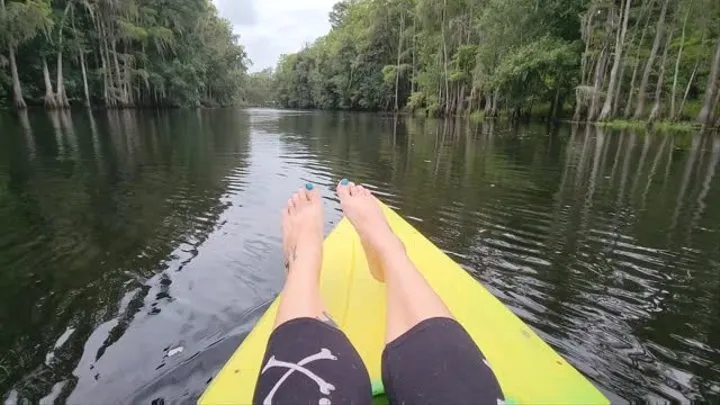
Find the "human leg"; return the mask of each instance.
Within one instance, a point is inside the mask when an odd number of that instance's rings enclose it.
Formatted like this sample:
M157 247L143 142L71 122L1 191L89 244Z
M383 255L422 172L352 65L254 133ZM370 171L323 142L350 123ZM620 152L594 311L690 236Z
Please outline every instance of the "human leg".
M499 384L482 353L462 326L455 320L441 299L418 271L406 253L404 245L391 230L377 201L366 188L350 183L346 184L340 183L338 192L345 215L355 227L361 239L372 274L378 279L386 282L387 307L386 346L382 358L382 375L386 392L392 403L421 404L496 404L504 398Z
M320 295L319 280L322 257L322 203L317 191L300 190L289 201L283 213L283 232L284 248L288 266L287 280L281 294L275 325L268 342L253 399L253 404L306 404L321 405L354 404L365 405L371 403L371 387L368 373L358 353L344 334L331 323Z
M376 199L367 189L350 182L345 185L341 182L337 191L344 212L359 234L373 277L386 283L387 309L387 324L385 342L390 343L422 321L434 317L452 317L444 302L440 299L414 265L406 253L405 247L398 237L394 234L386 220Z

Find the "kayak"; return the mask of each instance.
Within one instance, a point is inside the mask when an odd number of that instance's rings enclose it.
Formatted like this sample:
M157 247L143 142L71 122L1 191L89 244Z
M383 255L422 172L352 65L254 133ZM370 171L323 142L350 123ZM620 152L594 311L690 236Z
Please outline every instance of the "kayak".
M567 362L476 280L414 228L384 204L383 210L392 229L404 243L412 261L480 348L494 371L508 403L525 404L609 404L608 399L586 378ZM362 357L371 377L374 395L382 396L381 369L381 355L384 345L386 297L383 284L374 279L369 270L358 235L347 219L342 219L325 240L320 292L331 316L348 337ZM197 403L204 405L250 404L268 339L272 330L278 304L276 299L212 382Z

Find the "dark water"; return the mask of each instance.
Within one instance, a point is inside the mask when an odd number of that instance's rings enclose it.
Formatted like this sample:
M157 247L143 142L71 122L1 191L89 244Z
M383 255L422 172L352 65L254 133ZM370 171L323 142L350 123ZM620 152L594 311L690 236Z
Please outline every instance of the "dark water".
M192 403L249 330L280 287L283 277L278 212L291 192L308 180L320 185L326 198L327 232L339 218L338 205L329 188L343 176L366 184L492 291L616 402L720 401L720 176L715 176L720 158L720 137L606 132L590 128L505 127L498 125L412 120L399 121L375 115L220 110L214 111L56 113L34 112L22 117L0 112L0 397L6 404L21 403L168 403Z

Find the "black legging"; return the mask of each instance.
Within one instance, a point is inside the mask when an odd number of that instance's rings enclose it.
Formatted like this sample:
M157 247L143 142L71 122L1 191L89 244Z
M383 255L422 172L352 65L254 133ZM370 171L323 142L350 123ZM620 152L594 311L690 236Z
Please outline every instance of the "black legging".
M368 372L359 355L346 336L337 328L313 318L298 318L282 324L271 334L254 394L253 405L297 405L301 404L324 405L354 404L361 405L370 404L372 399L371 386ZM457 405L500 404L504 399L499 384L481 352L461 325L451 318L431 318L420 323L386 346L382 355L382 378L385 390L391 404L420 405L424 404Z

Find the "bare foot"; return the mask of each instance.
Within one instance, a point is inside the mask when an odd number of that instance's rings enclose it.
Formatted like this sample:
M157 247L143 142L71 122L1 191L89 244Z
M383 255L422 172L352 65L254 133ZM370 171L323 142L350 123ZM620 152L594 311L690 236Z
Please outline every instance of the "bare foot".
M383 262L386 255L399 252L405 253L403 244L392 231L376 198L366 188L344 180L337 186L337 193L340 199L343 212L355 228L361 239L371 273L378 281L384 281L385 277Z
M323 218L322 201L317 189L310 191L301 188L288 201L283 213L282 221L283 235L283 246L288 268L292 272L295 268L319 272L322 258L323 230Z

